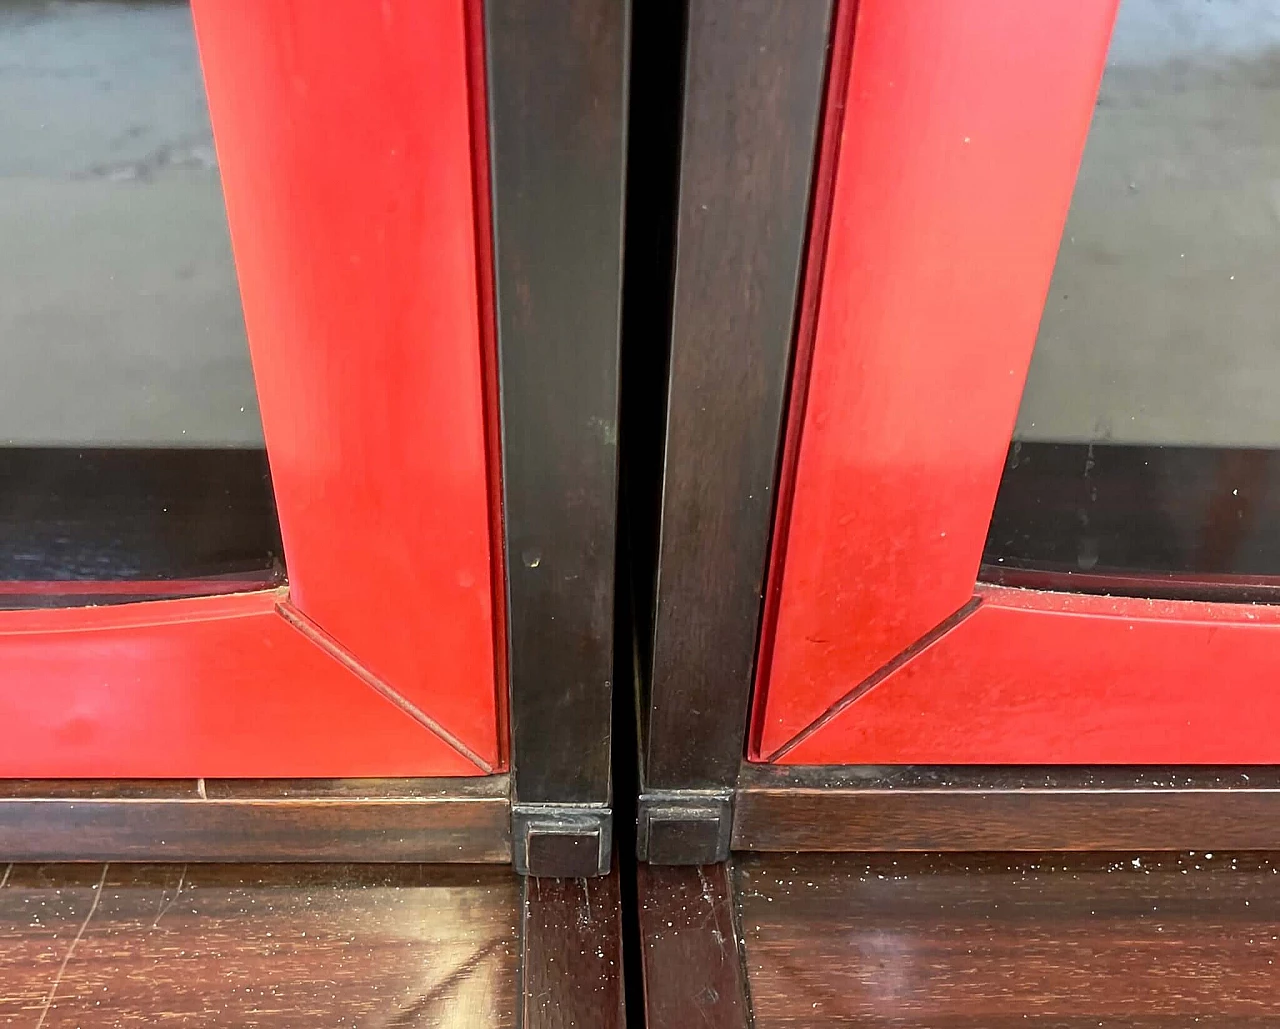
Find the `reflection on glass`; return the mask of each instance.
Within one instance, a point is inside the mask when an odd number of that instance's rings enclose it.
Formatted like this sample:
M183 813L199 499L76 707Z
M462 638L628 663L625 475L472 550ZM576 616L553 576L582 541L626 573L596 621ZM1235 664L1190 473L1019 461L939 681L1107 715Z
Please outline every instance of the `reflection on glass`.
M1280 401L1280 316L1276 270L1280 265L1280 4L1263 0L1122 0L1098 101L1042 321L984 560L984 577L1069 588L1221 595L1215 584L1251 584L1251 597L1280 573ZM1008 573L1012 569L1060 573L1057 579Z
M51 602L94 602L114 596L112 581L169 581L158 593L203 591L176 587L175 580L231 575L234 589L278 578L279 545L254 387L190 11L184 2L0 2L0 431L0 581L0 606L22 605L33 590ZM105 593L86 595L84 583L98 580ZM68 579L83 583L60 591L55 585Z

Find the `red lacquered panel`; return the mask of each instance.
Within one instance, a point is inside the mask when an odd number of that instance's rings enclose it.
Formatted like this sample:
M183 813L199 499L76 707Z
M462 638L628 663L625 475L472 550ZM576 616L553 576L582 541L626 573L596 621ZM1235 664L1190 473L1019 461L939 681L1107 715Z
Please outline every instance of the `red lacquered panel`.
M479 767L379 693L345 663L320 646L278 613L279 594L271 592L93 608L4 612L0 625L0 726L6 729L0 753L0 778L139 777L369 777L479 774Z
M845 694L969 601L1107 48L1117 0L863 0L859 5L807 398L800 443L784 563L772 570L778 601L772 654L757 697L755 753L772 754Z
M467 42L463 2L255 0L194 0L195 19L287 560L292 602L372 674L433 718L491 765L499 761L494 650L495 617L478 289Z
M782 763L931 764L1268 764L1280 762L1280 690L1280 609L1274 607L1099 597L980 587L976 611L838 712L778 758Z

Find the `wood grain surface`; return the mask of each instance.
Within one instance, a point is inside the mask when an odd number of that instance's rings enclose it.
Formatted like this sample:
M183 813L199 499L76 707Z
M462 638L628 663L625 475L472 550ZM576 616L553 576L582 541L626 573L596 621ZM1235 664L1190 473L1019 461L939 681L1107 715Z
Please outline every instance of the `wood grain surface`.
M521 952L522 1004L521 1029L621 1029L625 1026L621 916L618 869L608 876L574 879L524 878L522 947Z
M502 404L502 471L506 536L512 754L515 795L523 803L607 803L609 796L612 629L617 498L618 384L629 4L606 0L486 3L489 129L494 227L494 259Z
M515 1025L518 881L509 870L483 867L402 866L82 865L0 865L0 1025L34 1029L82 1026L265 1026L507 1027Z
M806 235L810 180L822 104L831 0L781 4L764 0L693 0L688 8L662 504L645 772L647 785L664 789L732 786L742 755L772 514L777 455Z
M735 875L756 1029L844 1026L947 1027L1170 1027L1275 1025L1280 1018L1280 854L1183 853L1179 854L978 855L752 855L737 862Z
M295 780L13 780L0 782L0 858L21 861L231 861L496 863L510 861L509 781L507 775L471 778Z
M708 1029L746 1029L750 1025L749 1005L735 922L728 867L724 864L698 867L637 865L639 916L645 989L645 1025L650 1029L683 1029L688 1026L702 1026Z
M744 763L737 796L733 843L734 849L769 851L1091 851L1211 849L1280 850L1280 828L1274 813L1280 808L1280 773L1271 767L975 766L768 766Z

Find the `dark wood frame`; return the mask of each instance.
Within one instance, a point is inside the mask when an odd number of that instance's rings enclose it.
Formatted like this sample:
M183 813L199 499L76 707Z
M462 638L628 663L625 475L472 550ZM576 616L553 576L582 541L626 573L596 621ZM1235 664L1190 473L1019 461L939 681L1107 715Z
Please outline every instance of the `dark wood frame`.
M621 1029L627 1024L626 1011L620 872L616 864L608 875L575 880L527 877L521 887L520 942L520 1012L516 1024L527 1029L558 1029L575 1026Z
M611 0L519 1L486 5L498 348L501 371L515 862L518 870L551 875L604 874L611 854L610 739L617 478L618 384L630 4Z
M665 423L650 439L625 439L632 571L639 625L641 785L638 844L640 856L658 861L711 862L727 855L730 797L743 751L772 518L777 464L809 218L811 179L822 109L833 2L780 5L759 0L689 0L684 37L683 89L678 137L669 317L659 326L629 324L628 349L653 348L655 335L669 343L665 392ZM649 538L644 523L654 505L661 510L657 539ZM646 401L638 398L628 410L628 426L641 421L633 412ZM635 208L633 219L651 214Z
M651 1029L681 1029L694 1024L716 1029L748 1029L753 1023L743 937L731 869L727 863L696 867L638 866L639 955L644 985L644 1023Z

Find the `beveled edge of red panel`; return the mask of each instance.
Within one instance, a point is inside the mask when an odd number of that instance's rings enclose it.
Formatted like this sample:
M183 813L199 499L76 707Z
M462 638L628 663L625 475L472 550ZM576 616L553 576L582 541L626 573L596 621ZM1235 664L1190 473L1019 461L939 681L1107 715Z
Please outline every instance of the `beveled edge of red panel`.
M427 714L369 671L333 638L289 602L287 596L281 596L274 609L276 614L303 636L314 646L335 660L382 697L473 764L484 774L494 774L498 770Z
M471 131L478 298L486 463L490 497L489 514L494 660L498 751L495 771L504 771L509 767L510 753L505 532L504 528L501 435L501 412L496 323L496 296L494 279L492 205L489 162L486 57L483 0L464 0L470 127Z
M850 79L858 0L836 0L827 78L811 192L810 218L790 377L790 384L775 492L775 506L756 659L756 669L747 745L748 759L757 759L762 739L773 648L780 602L791 512L793 503L818 318L842 134L843 116Z
M778 763L793 750L820 732L829 724L837 719L851 706L913 660L919 654L935 645L975 612L983 601L976 595L966 604L903 651L845 693L811 722L766 756L750 755L747 760L758 763Z

